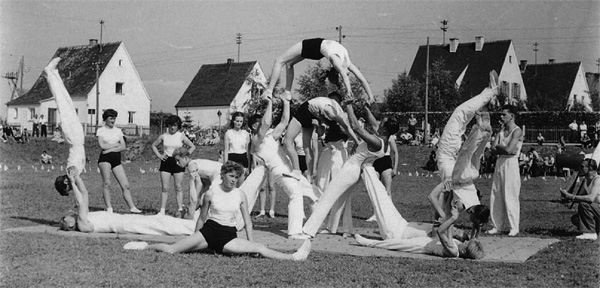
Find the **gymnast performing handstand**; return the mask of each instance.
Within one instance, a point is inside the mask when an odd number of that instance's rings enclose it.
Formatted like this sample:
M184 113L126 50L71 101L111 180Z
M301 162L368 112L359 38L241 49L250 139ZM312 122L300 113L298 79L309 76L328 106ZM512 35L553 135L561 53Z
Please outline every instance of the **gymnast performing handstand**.
M78 204L78 214L64 217L60 220L60 229L69 231L74 230L90 233L121 233L153 235L188 235L193 233L194 221L174 218L169 216L147 216L130 214L126 215L103 211L89 212L89 195L84 183L80 176L85 164L84 134L70 96L63 83L57 69L60 58L54 58L45 69L46 79L51 92L55 99L60 116L61 126L65 141L70 145L67 163L67 174L56 178L55 187L61 195L68 196L72 190Z

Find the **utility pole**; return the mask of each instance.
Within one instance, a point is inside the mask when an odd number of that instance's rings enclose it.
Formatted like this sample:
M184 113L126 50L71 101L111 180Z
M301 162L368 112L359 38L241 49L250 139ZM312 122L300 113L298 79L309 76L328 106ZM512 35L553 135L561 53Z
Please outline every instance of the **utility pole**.
M338 41L341 45L342 41L342 39L346 37L346 36L342 34L342 26L340 25L341 26L337 26L336 29L337 30L339 35L338 34L339 39Z
M99 102L100 93L99 88L99 72L100 68L99 66L100 62L98 61L95 62L91 64L94 65L94 69L96 72L96 107L95 111L96 117L96 126L95 130L97 133L97 131L99 127L99 115L100 111Z
M600 74L600 59L599 57L596 61L596 65L598 69L598 74Z
M449 27L446 25L448 25L448 21L447 20L443 20L441 21L442 27L439 28L443 31L443 45L445 45L445 35Z
M20 83L20 89L19 94L22 93L23 89L23 80L24 74L23 76L24 70L24 56L21 57L20 66L20 79L19 77Z
M241 33L237 33L236 36L236 43L238 46L238 55L237 60L239 64L240 61L240 48L242 41L242 35Z
M425 124L424 131L425 131L424 135L424 139L425 143L428 143L429 138L428 123L428 103L429 73L429 37L427 37L427 44L426 65L426 73L425 100Z
M537 76L537 53L539 50L538 48L539 44L538 42L534 42L533 46L534 46L533 50L534 52L535 58L534 62L536 66L535 73Z
M102 20L100 20L100 38L99 47L99 51L102 52L102 43L103 29L104 21Z

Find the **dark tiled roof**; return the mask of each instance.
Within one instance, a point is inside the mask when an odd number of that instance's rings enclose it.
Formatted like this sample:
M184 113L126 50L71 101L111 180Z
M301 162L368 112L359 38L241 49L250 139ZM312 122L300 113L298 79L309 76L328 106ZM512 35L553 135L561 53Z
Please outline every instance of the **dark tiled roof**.
M214 106L228 106L234 98L257 62L248 62L213 64L203 64L198 72L175 106L176 107L191 107Z
M475 51L475 42L467 43L459 43L456 53L450 53L449 49L451 45L430 45L429 48L430 59L429 63L431 64L442 59L444 62L444 69L450 71L454 82L458 78L464 69L468 67L462 82L461 87L466 95L476 95L489 85L489 72L494 69L499 75L503 65L512 40L502 40L496 41L485 42L482 51L478 52ZM426 69L427 46L424 45L419 47L411 68L409 74L414 79L424 80ZM517 59L512 60L517 62Z
M57 50L52 58L58 57L62 58L57 67L67 90L72 97L86 97L96 82L96 72L93 68L96 61L100 61L100 75L122 42L114 42L102 44L102 52L100 52L99 45L91 45L66 47L62 47ZM42 73L33 86L27 93L7 103L7 105L16 105L37 104L44 100L52 98L52 96L42 71Z
M579 69L581 62L567 62L563 63L542 64L532 65L527 65L522 75L524 83L528 96L535 97L551 98L565 102L568 98L571 91Z

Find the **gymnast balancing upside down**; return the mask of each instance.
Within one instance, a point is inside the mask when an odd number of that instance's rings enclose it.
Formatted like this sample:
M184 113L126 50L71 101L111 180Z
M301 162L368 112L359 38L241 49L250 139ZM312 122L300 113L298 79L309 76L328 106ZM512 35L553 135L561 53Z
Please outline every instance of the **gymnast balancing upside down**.
M70 96L63 83L57 69L60 58L54 58L45 69L46 79L51 92L55 99L60 116L61 126L65 141L70 145L67 163L67 175L56 177L55 187L61 195L65 196L69 195L69 191L73 191L78 204L78 214L63 217L60 222L60 229L65 230L77 230L82 232L113 233L127 233L153 235L188 235L193 233L194 221L179 219L167 216L158 217L154 216L132 215L124 215L105 211L89 212L89 195L84 183L80 176L85 164L84 134Z
M173 244L159 244L149 245L145 242L130 242L124 245L124 249L139 250L146 249L170 253L181 253L197 251L209 248L220 254L234 254L257 253L266 258L285 260L294 260L298 261L305 260L310 252L311 242L306 239L296 253L287 254L272 250L261 244L253 242L253 228L247 205L247 200L244 193L235 187L243 170L241 165L231 161L224 163L221 169L222 182L218 185L212 185L204 196L200 216L194 229L195 233ZM247 239L237 238L236 215L240 210L245 223Z

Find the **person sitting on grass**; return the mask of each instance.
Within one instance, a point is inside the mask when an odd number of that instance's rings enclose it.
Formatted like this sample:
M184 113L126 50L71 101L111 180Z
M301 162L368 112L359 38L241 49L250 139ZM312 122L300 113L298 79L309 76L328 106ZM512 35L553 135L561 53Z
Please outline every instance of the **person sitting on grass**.
M574 202L578 202L578 209L576 214L571 217L572 223L578 227L578 229L582 234L576 237L576 239L589 240L597 240L600 226L600 178L597 173L598 165L595 159L586 158L582 161L579 174L584 177L584 181L582 184L586 193L585 195L575 195L560 187L560 191L563 197Z
M235 187L240 176L243 171L243 167L237 163L228 160L221 168L222 181L220 185L213 185L204 195L200 216L197 221L194 234L173 244L159 244L149 245L145 242L130 242L124 245L125 250L152 250L169 253L182 253L198 251L209 248L220 254L236 254L257 253L266 258L285 260L294 260L298 261L305 260L310 252L311 244L310 240L305 240L296 253L287 254L272 250L259 243L254 242L253 227L248 210L246 196L240 189ZM236 214L241 211L245 224L247 239L237 238L236 225Z
M44 149L40 157L40 160L42 164L52 164L52 158L54 158L50 155L46 153L48 152L45 150Z

